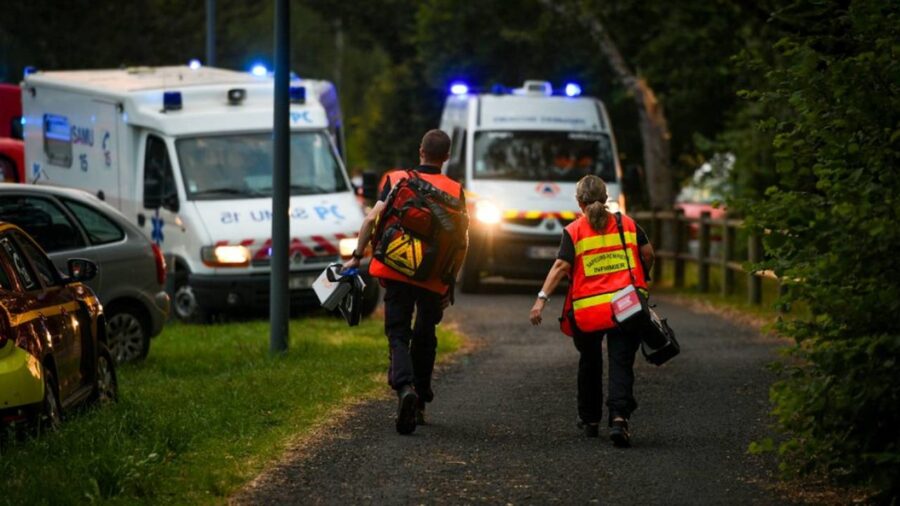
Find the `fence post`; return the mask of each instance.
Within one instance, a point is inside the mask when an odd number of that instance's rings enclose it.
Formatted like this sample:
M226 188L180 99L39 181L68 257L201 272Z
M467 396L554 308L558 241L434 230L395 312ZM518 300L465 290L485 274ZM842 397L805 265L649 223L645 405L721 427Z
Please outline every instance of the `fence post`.
M664 246L661 244L662 236L662 221L655 207L651 212L651 243L653 247L662 250ZM657 257L653 264L651 276L657 282L661 282L663 262L661 258Z
M709 291L709 271L710 249L710 223L711 213L708 211L703 211L700 216L699 233L698 266L698 279L699 289L701 293L705 293Z
M676 209L673 221L675 233L674 270L674 286L677 288L683 288L684 284L685 270L685 262L681 255L686 251L686 238L684 218L684 209Z
M751 270L748 275L748 303L758 305L762 303L762 280L761 276L757 275ZM748 244L748 261L752 264L758 263L761 259L762 247L761 239L759 235L755 233L751 233Z
M729 264L733 257L734 243L734 230L728 222L727 216L722 231L722 253L721 257L722 277L722 283L721 292L723 296L728 296L733 293L734 285L734 273Z

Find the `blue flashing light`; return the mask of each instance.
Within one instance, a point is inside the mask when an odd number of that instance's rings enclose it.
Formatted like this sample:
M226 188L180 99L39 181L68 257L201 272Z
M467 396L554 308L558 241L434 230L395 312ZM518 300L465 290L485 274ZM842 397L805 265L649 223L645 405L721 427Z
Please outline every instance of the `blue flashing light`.
M27 125L26 124L26 119L23 115L20 119L20 124L23 126Z
M191 59L188 64L189 68L193 70L196 70L201 68L202 64L200 60L198 59Z
M463 95L468 94L469 88L467 84L460 82L456 82L451 85L450 90L452 95Z
M252 67L250 71L251 74L257 77L264 77L268 75L268 69L264 64L260 63L255 63Z
M25 66L23 70L23 77L33 74L37 72L37 68L33 66Z
M575 83L570 83L565 84L564 90L566 96L571 97L576 97L582 94L582 90L581 86Z
M181 92L177 91L166 91L163 95L163 110L166 111L178 110L182 109L182 96Z
M306 99L306 86L289 86L289 96L290 102L295 103L305 103Z

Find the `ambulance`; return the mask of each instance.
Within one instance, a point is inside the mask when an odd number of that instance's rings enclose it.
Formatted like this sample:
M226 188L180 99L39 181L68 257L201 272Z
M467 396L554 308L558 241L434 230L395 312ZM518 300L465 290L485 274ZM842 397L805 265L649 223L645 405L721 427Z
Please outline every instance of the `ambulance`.
M27 181L83 189L110 203L138 225L165 253L174 283L173 308L182 319L204 319L213 314L268 307L269 300L272 210L273 104L274 80L265 72L248 73L205 67L195 62L188 66L144 67L110 70L34 72L26 76L22 85ZM363 215L341 157L343 132L335 87L325 81L294 79L290 85L290 221L290 297L292 306L312 305L316 301L311 285L321 271L354 250ZM367 283L366 307L369 312L377 305L378 283Z
M557 90L547 81L526 81L522 87L509 90L497 87L490 93L472 93L464 83L453 83L443 111L439 127L452 139L451 157L442 170L449 177L463 184L470 209L469 250L461 275L461 289L466 292L476 291L486 276L533 279L543 278L556 257L563 229L580 214L575 197L575 185L583 176L591 174L601 177L607 183L610 211L624 211L625 203L620 184L621 174L613 132L603 103L595 98L581 96L581 87L572 82Z

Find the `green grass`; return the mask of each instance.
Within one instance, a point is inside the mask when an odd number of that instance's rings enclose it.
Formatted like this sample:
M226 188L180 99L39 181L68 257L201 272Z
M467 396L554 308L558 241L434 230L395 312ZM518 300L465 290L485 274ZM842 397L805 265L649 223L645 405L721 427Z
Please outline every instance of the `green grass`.
M368 319L352 330L337 318L319 317L292 321L289 353L276 359L268 356L269 323L248 322L203 326L173 324L153 341L148 359L141 364L120 367L119 373L121 401L114 405L80 412L66 421L59 432L12 446L0 459L0 504L63 504L97 502L126 505L138 502L192 504L221 502L281 454L289 442L347 402L387 389L383 379L387 366L387 349L381 319ZM460 347L461 337L445 328L439 330L440 352L445 354Z

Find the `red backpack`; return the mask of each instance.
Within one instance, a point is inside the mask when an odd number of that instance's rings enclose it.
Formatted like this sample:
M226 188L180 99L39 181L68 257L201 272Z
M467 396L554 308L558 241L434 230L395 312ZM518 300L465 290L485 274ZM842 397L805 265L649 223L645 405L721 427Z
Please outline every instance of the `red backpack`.
M468 217L464 201L447 193L420 177L416 171L407 171L408 177L395 184L387 197L384 210L379 217L373 237L373 256L385 265L411 279L417 281L437 279L448 285L452 285L461 266L467 246Z

